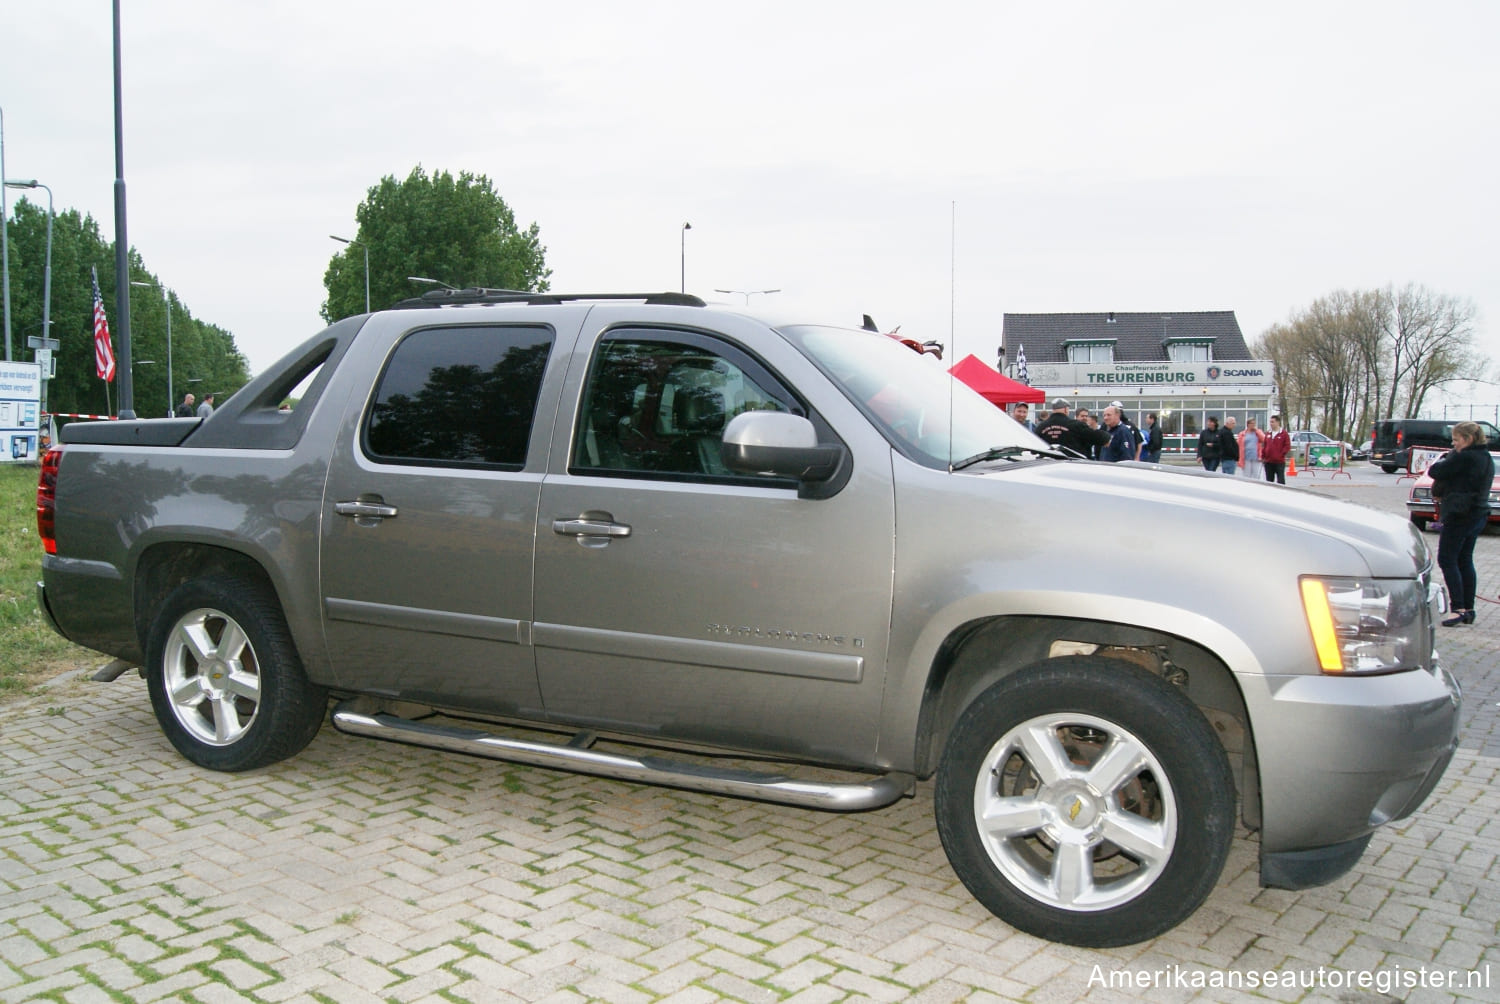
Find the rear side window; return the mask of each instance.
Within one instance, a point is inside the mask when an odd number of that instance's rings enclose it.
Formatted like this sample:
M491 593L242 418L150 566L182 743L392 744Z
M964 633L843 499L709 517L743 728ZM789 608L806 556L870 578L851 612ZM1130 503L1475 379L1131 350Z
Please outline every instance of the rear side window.
M460 326L419 330L406 336L398 345L381 376L364 426L363 441L366 454L378 462L440 466L479 467L519 470L524 465L542 380L554 336L550 328L539 326Z

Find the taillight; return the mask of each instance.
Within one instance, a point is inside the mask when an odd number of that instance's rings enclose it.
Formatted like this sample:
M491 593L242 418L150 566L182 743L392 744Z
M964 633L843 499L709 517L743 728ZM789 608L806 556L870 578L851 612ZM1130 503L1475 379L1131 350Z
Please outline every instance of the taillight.
M36 499L36 508L38 532L46 553L54 555L58 552L55 535L56 483L62 450L61 445L51 447L43 456L41 464Z
M1398 429L1395 436L1395 444L1399 449L1404 437L1404 431Z

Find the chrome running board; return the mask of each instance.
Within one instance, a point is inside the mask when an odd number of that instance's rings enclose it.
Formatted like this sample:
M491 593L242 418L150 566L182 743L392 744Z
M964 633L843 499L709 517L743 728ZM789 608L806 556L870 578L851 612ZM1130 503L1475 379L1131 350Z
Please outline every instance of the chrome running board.
M658 756L635 757L589 750L595 737L583 731L565 745L513 739L459 726L430 724L382 712L369 713L360 709L361 700L355 697L336 706L331 721L341 732L502 760L611 778L830 811L860 811L885 806L912 792L914 779L909 775L893 773L855 782L801 781L778 774L712 766Z

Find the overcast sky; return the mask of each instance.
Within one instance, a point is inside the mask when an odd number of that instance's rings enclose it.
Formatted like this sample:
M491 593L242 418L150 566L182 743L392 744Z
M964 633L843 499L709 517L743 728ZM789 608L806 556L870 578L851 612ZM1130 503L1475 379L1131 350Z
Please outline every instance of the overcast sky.
M677 290L684 242L688 291L780 289L781 305L857 322L862 312L917 339L935 338L994 364L1003 312L1234 310L1248 340L1332 290L1414 282L1475 301L1480 348L1500 361L1500 257L1496 234L1500 149L1500 3L1470 2L1069 3L943 2L569 3L128 0L123 11L124 154L129 240L197 317L229 329L256 372L321 328L322 276L370 186L416 167L487 174L522 226L537 222L557 291ZM107 0L57 0L0 18L0 90L7 175L51 184L58 206L90 212L114 237L111 7ZM1500 402L1500 386L1479 385L1474 400Z

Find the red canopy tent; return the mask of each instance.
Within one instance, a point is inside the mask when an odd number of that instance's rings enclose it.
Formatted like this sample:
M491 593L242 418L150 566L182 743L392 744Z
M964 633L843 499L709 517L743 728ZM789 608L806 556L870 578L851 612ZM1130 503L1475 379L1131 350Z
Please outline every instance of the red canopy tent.
M1021 383L1006 377L975 356L970 354L952 367L949 372L998 407L1005 408L1007 404L1018 402L1033 404L1043 403L1046 398L1044 391Z

